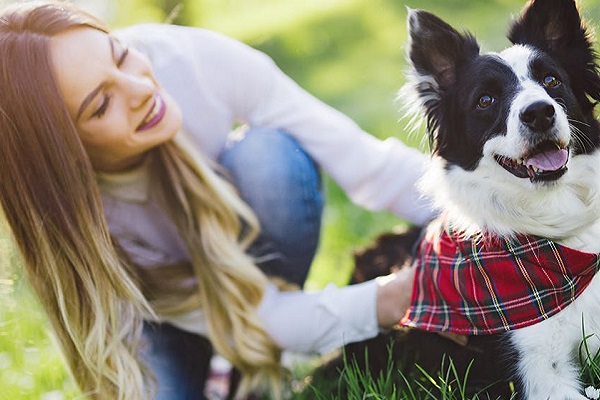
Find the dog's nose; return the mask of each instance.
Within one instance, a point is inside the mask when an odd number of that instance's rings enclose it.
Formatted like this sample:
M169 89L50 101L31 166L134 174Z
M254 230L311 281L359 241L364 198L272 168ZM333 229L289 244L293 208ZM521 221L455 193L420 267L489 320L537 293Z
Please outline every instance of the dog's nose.
M529 105L521 112L520 117L521 121L532 130L538 132L542 132L547 130L554 124L555 116L555 110L553 105L545 101L536 101Z

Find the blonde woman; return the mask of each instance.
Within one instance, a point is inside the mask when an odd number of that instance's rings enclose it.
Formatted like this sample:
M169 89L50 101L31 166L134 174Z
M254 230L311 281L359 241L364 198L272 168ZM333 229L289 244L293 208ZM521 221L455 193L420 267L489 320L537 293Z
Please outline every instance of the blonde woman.
M0 192L2 207L24 260L27 277L46 310L75 379L87 397L101 399L200 399L212 348L228 359L245 376L240 393L261 382L269 382L276 396L282 373L279 360L282 349L321 354L349 342L375 336L379 328L389 326L400 319L410 296L410 278L391 277L341 289L331 288L315 293L282 293L269 283L267 273L302 285L316 247L322 202L316 163L334 178L358 204L377 209L386 208L416 223L424 223L432 213L413 189L425 156L392 139L382 142L361 131L352 121L310 96L279 71L268 57L238 42L201 29L159 25L134 26L114 35L98 20L67 3L44 2L12 5L0 14ZM230 134L238 123L250 127Z

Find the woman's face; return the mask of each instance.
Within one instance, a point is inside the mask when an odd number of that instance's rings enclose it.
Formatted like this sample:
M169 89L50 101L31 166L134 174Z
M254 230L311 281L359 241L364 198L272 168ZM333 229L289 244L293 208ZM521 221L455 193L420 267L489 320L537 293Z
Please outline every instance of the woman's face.
M133 167L141 161L148 150L170 139L181 127L181 110L171 97L160 86L153 74L149 60L136 50L127 48L114 37L103 32L90 28L76 28L64 32L52 38L51 43L52 64L59 89L95 169L100 171L113 172Z

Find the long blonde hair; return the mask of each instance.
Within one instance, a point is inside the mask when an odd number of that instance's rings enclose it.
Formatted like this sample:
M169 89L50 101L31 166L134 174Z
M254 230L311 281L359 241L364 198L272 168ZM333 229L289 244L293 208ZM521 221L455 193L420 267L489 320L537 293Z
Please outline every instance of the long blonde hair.
M282 371L279 361L281 352L264 330L259 321L256 312L268 282L266 277L256 266L245 250L258 233L258 221L249 207L240 199L232 185L215 173L203 155L194 151L194 146L186 142L186 136L178 135L174 141L157 148L153 171L162 187L158 192L164 194L162 201L186 244L190 255L193 271L197 278L198 289L195 294L208 322L209 337L218 352L232 362L248 379L243 380L239 393L243 393L262 382L268 382L276 395Z
M142 318L155 318L154 310L143 293L133 271L120 255L108 232L95 174L55 83L50 62L49 41L53 35L74 27L88 27L106 32L107 28L97 19L65 2L25 3L7 8L0 16L0 198L2 207L24 261L25 273L46 311L72 373L84 393L98 399L144 399L150 396L150 379L137 358ZM201 306L207 318L210 338L216 349L245 374L242 392L266 377L277 389L282 370L279 364L280 351L260 325L256 312L268 281L244 251L256 234L256 221L251 211L238 197L232 187L211 170L199 154L189 152L187 147L170 142L153 150L153 170L167 195L163 200L166 212L175 222L191 256L191 271L197 275L197 287L181 311L193 306Z

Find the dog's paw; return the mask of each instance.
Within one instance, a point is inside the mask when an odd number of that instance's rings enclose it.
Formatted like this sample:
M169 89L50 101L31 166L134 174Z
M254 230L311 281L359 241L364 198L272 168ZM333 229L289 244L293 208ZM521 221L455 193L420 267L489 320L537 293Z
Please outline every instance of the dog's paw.
M583 393L583 389L581 384L576 375L570 374L563 370L563 374L554 374L547 370L544 376L537 379L530 379L525 381L525 398L529 400L589 400ZM544 372L544 368L540 367L540 372Z
M531 393L527 398L532 400L535 399L558 400L590 400L586 396L581 393L578 389L570 387L565 387L561 385L552 385L552 387L541 389L543 390L540 391L544 393L537 392Z
M570 393L572 394L554 395L548 398L548 400L589 400L589 398L579 393Z

